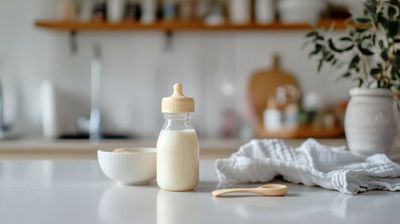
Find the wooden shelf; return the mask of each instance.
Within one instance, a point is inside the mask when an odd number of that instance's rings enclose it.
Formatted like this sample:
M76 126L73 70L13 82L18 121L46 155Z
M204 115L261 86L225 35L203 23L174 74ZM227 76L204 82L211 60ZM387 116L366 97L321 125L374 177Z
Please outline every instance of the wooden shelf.
M271 24L265 25L252 24L240 25L226 24L213 26L200 23L180 23L176 22L172 23L163 22L151 24L144 24L132 22L111 23L95 22L64 21L42 20L37 20L34 26L46 29L64 31L166 31L170 32L177 31L306 31L314 28L308 24L284 24L277 22ZM336 30L345 29L346 25L344 20L329 20L325 19L318 23L317 27L322 27L329 28L334 21Z
M314 129L309 126L305 126L307 127L302 127L295 129L285 129L274 131L270 131L266 130L263 128L259 128L256 132L256 136L259 138L282 138L286 139L291 138L297 139L302 138L337 138L342 137L344 136L344 132L342 127L335 127L332 129Z

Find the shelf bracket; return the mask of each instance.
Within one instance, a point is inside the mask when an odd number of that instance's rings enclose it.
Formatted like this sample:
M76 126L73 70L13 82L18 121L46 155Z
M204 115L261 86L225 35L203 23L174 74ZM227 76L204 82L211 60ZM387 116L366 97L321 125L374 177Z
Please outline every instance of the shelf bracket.
M71 54L76 54L78 50L77 37L77 31L75 30L71 30L69 34L69 45Z

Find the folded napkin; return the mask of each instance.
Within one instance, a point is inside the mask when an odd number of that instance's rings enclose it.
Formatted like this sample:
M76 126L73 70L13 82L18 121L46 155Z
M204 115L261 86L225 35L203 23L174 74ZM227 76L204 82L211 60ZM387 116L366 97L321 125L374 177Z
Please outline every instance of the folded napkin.
M280 140L253 140L243 146L228 159L220 159L216 161L216 166L218 177L222 183L260 183L270 181L280 174L287 181L298 184L299 183L309 186L320 186L327 189L337 190L343 193L354 194L371 190L377 190L400 191L400 165L392 161L385 154L378 154L364 158L359 157L346 150L346 147L330 147L322 145L313 139L309 139L302 144L299 148L292 148Z

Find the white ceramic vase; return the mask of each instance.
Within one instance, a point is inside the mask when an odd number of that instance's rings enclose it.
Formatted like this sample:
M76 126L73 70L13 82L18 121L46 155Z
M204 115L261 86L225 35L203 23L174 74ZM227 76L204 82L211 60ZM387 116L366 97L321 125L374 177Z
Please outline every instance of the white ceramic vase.
M351 99L346 110L345 121L345 131L349 149L354 153L361 156L367 156L378 153L388 153L393 146L396 134L398 117L398 111L393 93L389 90L385 89L367 89L355 88L350 91Z

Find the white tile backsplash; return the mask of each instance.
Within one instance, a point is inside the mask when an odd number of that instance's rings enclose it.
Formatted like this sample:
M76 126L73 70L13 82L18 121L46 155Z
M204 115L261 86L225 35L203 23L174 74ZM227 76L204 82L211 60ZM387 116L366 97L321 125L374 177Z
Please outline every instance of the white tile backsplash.
M304 40L304 32L264 32L232 33L182 32L173 35L172 51L165 52L165 35L160 32L78 32L78 53L74 55L69 51L68 32L56 32L33 28L33 21L38 18L51 18L54 14L55 0L6 1L6 7L0 6L0 77L8 83L13 79L18 91L20 100L18 104L19 111L18 128L20 133L30 136L41 136L39 90L40 83L45 79L52 80L64 96L63 111L63 126L66 131L74 131L77 116L89 114L90 72L90 63L92 55L92 46L98 42L103 48L104 64L103 109L105 120L105 128L110 131L130 132L142 137L156 137L162 124L160 109L161 97L169 95L174 82L183 82L186 95L195 97L196 101L195 125L202 137L215 137L218 132L220 114L224 106L230 103L222 93L222 87L225 82L232 83L234 88L233 104L243 118L248 118L248 111L246 97L246 89L250 75L254 70L271 66L271 55L276 52L282 55L282 65L297 76L304 92L317 92L330 102L345 98L351 85L345 81L335 83L336 76L333 71L325 71L323 75L315 73L315 64L307 58L307 52L300 48ZM14 16L10 11L20 13Z

